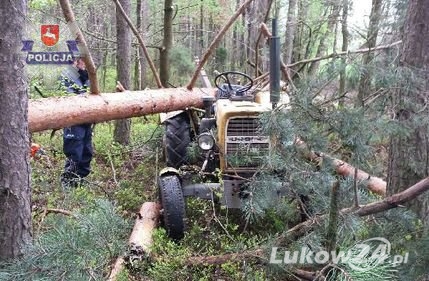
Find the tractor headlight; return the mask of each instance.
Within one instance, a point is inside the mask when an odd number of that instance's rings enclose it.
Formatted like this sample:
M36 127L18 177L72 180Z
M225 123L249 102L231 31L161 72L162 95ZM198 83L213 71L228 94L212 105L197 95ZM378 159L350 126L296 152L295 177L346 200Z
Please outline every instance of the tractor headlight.
M198 146L203 150L208 150L212 149L215 143L215 141L213 137L210 133L206 132L208 133L203 133L198 136Z

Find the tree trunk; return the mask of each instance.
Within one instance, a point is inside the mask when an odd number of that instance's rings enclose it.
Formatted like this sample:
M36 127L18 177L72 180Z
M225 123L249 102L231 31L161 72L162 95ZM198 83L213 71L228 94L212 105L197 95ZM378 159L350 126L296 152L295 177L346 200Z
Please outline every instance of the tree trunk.
M117 80L123 85L126 90L131 89L131 31L123 15L116 8L116 19L117 41ZM130 132L131 120L122 119L115 121L114 136L114 141L115 141L123 145L129 144L130 140ZM130 16L131 10L131 4L130 0L119 0L119 1L128 17Z
M246 55L248 60L256 57L254 52L259 51L252 48L255 46L259 36L259 30L260 24L266 22L265 17L267 10L270 6L268 0L260 0L258 1L254 1L252 4L248 6L246 15L247 29ZM259 60L254 62L257 67L256 72L259 68L264 72L268 67L268 59L258 56ZM252 73L253 69L248 67L248 69L240 70L244 72Z
M395 110L397 122L402 125L404 129L409 128L409 134L402 134L395 136L391 139L388 176L388 193L392 194L404 189L429 175L429 148L428 143L429 137L427 120L429 113L427 106L427 100L429 97L429 55L429 25L427 21L429 17L429 2L425 0L410 0L405 25L402 53L400 59L400 69L410 70L414 71L413 77L419 77L421 83L416 85L416 81L407 81L409 85L404 85L394 94L395 104L393 104ZM429 196L425 195L414 201L412 207L420 216L426 226L429 227Z
M342 18L342 46L341 50L344 52L348 50L348 42L349 38L348 25L349 0L343 0L343 4L342 11L343 9ZM343 58L341 60L342 64L342 68L340 72L339 91L339 96L341 96L345 93L346 85L346 60L347 59ZM344 100L343 98L339 100L339 104L342 105L344 104Z
M81 95L30 100L29 105L29 127L31 132L36 132L51 129L58 129L84 123L96 123L113 120L147 115L156 113L167 112L184 109L188 107L202 107L202 97L209 95L214 96L214 88L197 88L191 91L184 88L172 88L170 89L160 89L119 93L106 93L98 95Z
M294 38L296 31L296 24L297 26L296 17L297 0L290 0L289 3L287 18L286 29L285 37L284 50L284 63L287 64L293 63L292 62L293 46Z
M140 48L139 46L140 75L141 87L139 90L143 90L147 85L146 79L147 67L147 61L145 61L144 51L141 46ZM142 0L142 12L141 29L141 33L142 37L145 37L146 33L146 26L148 25L148 21L149 13L150 6L147 0Z
M15 258L21 255L26 244L31 242L31 202L29 152L28 117L28 84L20 51L24 33L27 10L27 0L18 1L4 1L0 6L0 99L0 179L0 260Z
M205 48L204 41L204 8L205 6L203 0L201 0L200 5L200 24L199 29L200 29L198 38L199 42L197 52L199 55L202 54Z
M305 39L306 35L306 31L309 27L304 24L305 22L306 24L309 7L308 0L299 0L298 5L298 13L297 20L298 24L295 31L294 42L293 52L293 56L292 61L298 61L302 60L305 56L306 50L306 44Z
M382 8L382 0L372 0L372 8L371 10L367 36L367 41L364 46L370 49L376 47ZM369 52L363 56L363 65L367 67L367 69L362 76L359 82L358 95L357 106L363 106L365 97L369 96L371 89L370 85L371 77L371 73L369 63L373 60L374 56L373 52Z
M138 46L135 51L134 73L134 90L141 90L142 88L141 73L140 58L143 54ZM142 0L137 0L136 7L136 27L142 36Z
M172 45L173 39L172 31L173 9L173 0L165 0L164 5L164 25L163 30L164 34L163 39L163 45L160 54L160 77L162 86L168 88L169 86L170 73L169 69L170 65L169 60L169 56Z

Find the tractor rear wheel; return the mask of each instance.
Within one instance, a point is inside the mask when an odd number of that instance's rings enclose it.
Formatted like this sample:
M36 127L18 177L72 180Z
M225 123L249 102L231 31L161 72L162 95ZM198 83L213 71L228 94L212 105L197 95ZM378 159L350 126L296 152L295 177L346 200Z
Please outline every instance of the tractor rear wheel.
M166 163L168 167L178 168L183 165L187 163L187 148L191 141L190 134L190 120L188 114L184 112L165 121L164 149Z
M159 177L158 183L159 187L159 195L163 211L163 223L169 237L174 240L177 241L184 237L185 220L185 203L180 180L177 175L164 175Z

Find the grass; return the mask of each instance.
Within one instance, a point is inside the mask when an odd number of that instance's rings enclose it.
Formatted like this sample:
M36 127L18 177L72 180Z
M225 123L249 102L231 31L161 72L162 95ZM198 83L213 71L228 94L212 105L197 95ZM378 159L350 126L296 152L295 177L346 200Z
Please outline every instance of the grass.
M158 201L156 189L156 175L163 166L161 148L162 127L158 125L158 116L152 116L147 119L143 118L132 118L132 128L131 145L124 147L113 142L113 123L102 123L95 126L93 138L94 154L91 173L83 186L72 190L62 190L59 181L65 158L62 152L62 131L57 131L52 138L50 132L33 134L33 142L39 143L48 155L43 159L31 159L35 237L42 237L50 233L52 229L46 217L59 215L52 214L46 215L43 211L47 208L56 208L76 212L94 206L98 200L107 200L113 204L118 214L132 223L135 215L145 201ZM187 229L186 236L180 244L173 243L167 236L163 227L155 230L153 252L154 260L133 263L129 270L121 274L123 280L171 280L171 276L175 275L177 280L267 280L264 270L260 265L233 261L217 266L190 266L185 264L187 257L198 255L216 255L249 249L258 245L262 238L254 233L251 227L243 232L244 223L241 216L232 214L225 208L213 208L212 202L189 198L187 202ZM90 252L89 248L81 250L85 252ZM105 268L106 275L110 268ZM109 265L113 260L106 261ZM251 275L255 279L249 279Z

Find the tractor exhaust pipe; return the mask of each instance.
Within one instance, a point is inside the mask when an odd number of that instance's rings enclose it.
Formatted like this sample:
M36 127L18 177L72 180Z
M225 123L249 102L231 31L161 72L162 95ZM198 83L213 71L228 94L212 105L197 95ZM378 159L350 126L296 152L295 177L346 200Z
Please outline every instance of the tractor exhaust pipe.
M272 21L272 35L270 39L270 101L272 104L273 109L276 108L278 102L280 98L280 38L277 34L277 20L275 17Z

